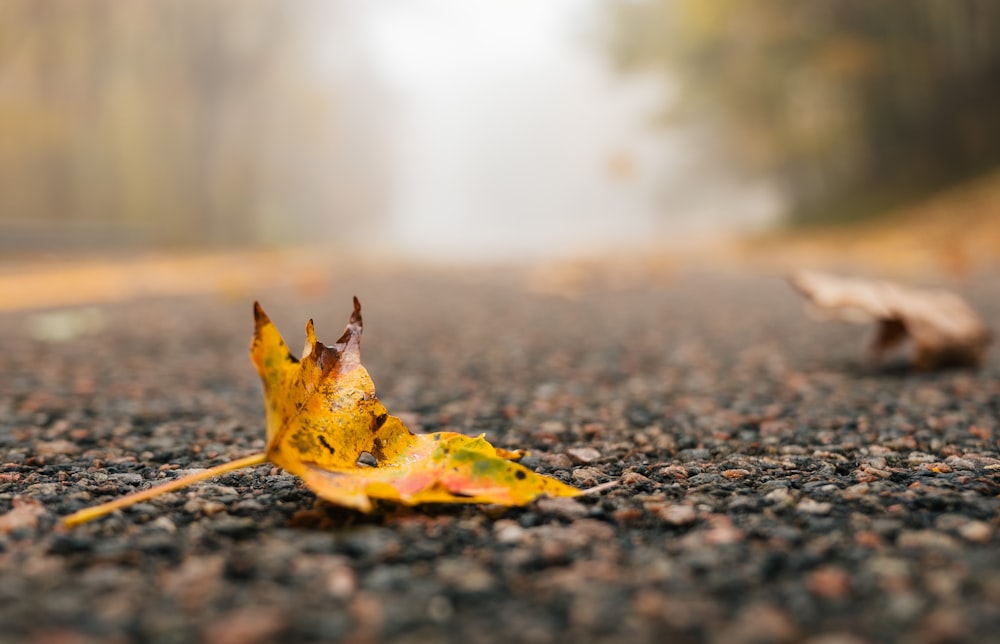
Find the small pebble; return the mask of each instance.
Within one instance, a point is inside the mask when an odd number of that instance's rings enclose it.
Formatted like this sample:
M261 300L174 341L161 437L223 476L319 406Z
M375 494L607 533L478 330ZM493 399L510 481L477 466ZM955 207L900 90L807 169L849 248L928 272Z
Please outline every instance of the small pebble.
M584 447L580 448L571 448L565 451L573 463L578 464L588 464L593 463L601 459L601 453L596 449L588 447Z
M672 504L650 504L646 507L651 510L664 522L670 525L679 526L692 524L697 520L697 511L692 505Z
M573 519L582 518L588 515L589 511L587 507L574 498L560 497L558 498L544 498L540 499L536 502L536 506L539 511L543 513L552 515L567 519Z
M825 598L836 599L846 596L850 591L850 576L844 569L834 566L824 566L813 571L807 576L806 585L810 592Z
M832 503L826 502L819 502L807 497L800 500L797 505L798 510L809 514L820 515L825 515L830 513L833 507Z
M652 482L649 478L636 472L627 472L622 475L620 480L623 485L631 486L651 484Z
M965 523L958 528L958 533L966 540L974 543L985 544L989 542L992 538L994 531L993 527L989 524L982 521L974 520Z

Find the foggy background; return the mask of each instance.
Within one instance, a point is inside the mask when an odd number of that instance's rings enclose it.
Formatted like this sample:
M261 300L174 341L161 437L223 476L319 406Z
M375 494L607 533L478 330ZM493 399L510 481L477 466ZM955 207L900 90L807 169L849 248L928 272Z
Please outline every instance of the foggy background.
M486 1L460 0L185 0L127 3L110 0L0 0L0 251L9 255L42 250L88 251L251 247L302 244L461 260L520 260L639 248L652 253L710 237L871 218L976 177L989 176L1000 155L1000 4L986 0L779 2L774 0Z

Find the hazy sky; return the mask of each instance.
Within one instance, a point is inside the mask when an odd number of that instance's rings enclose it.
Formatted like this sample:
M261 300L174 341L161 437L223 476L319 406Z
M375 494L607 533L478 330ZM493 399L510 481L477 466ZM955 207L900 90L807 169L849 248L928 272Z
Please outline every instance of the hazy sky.
M594 29L600 3L565 0L506 0L497 3L472 0L365 0L354 5L359 44L386 101L390 148L389 237L408 252L433 256L443 252L460 259L563 255L589 250L654 243L743 220L715 196L707 200L691 196L690 177L673 182L698 156L687 139L652 129L648 124L664 96L662 86L648 79L622 79L609 70Z

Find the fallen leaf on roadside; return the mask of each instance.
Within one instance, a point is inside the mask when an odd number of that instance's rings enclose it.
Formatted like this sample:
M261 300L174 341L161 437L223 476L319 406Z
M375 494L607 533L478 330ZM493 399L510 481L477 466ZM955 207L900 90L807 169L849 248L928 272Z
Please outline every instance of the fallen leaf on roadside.
M968 304L956 294L945 290L908 288L891 282L832 276L820 273L802 271L789 278L790 283L820 309L832 312L843 319L859 322L876 321L877 327L871 350L875 359L881 359L888 350L910 338L915 346L914 364L917 368L925 370L951 366L977 366L982 360L991 338L990 331Z
M356 298L348 327L334 345L327 346L316 340L312 320L305 325L307 338L302 357L297 359L290 352L279 332L257 303L254 308L255 326L250 356L263 382L266 417L266 451L194 474L65 517L65 525L77 525L117 509L231 470L269 461L302 478L308 487L326 501L367 512L373 509L373 500L387 500L409 505L424 503L486 503L521 506L543 495L554 497L578 496L582 491L514 463L524 453L495 448L481 435L475 438L452 432L414 434L377 399L373 381L360 360L361 310Z

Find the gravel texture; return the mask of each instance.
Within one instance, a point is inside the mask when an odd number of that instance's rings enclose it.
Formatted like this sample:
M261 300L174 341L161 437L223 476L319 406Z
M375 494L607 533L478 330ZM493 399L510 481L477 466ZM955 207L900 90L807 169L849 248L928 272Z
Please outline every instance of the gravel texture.
M980 371L909 372L901 361L877 368L863 362L869 328L810 321L799 298L778 278L736 274L637 275L614 281L595 271L577 280L573 297L538 292L538 274L333 274L329 287L233 295L142 299L78 311L5 313L0 324L0 641L45 643L342 641L347 642L804 642L826 644L1000 641L1000 427L1000 357L995 348ZM263 448L263 411L257 376L248 359L252 298L259 298L292 347L301 345L305 320L314 316L320 340L334 341L347 321L352 293L365 305L364 357L385 405L417 431L484 432L497 446L530 448L526 465L580 487L618 484L582 499L548 499L523 508L460 506L390 507L368 516L321 504L293 477L267 465L234 472L66 532L55 528L60 515ZM1000 278L984 274L955 285L994 329L1000 329Z

